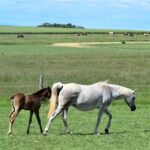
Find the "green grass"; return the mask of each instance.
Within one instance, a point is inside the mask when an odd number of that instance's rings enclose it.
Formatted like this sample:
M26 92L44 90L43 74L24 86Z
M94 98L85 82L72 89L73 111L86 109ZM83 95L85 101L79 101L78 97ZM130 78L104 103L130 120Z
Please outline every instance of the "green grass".
M37 149L42 150L40 149L67 150L81 150L85 149L87 150L108 149L117 150L122 149L135 150L133 149L140 150L146 150L150 145L149 141L150 131L149 126L150 126L148 110L150 109L150 105L142 105L144 104L137 105L137 109L135 112L131 112L128 107L124 102L121 102L122 105L111 105L109 109L110 109L113 115L112 124L110 130L110 134L104 134L104 129L108 119L106 115L103 116L102 122L100 127L100 131L101 135L96 135L92 134L96 121L98 111L97 110L86 112L81 112L72 108L70 109L69 114L68 122L71 130L74 133L70 135L64 133L64 129L62 121L60 115L54 120L50 129L46 137L40 134L39 128L36 120L34 115L33 117L33 121L31 125L30 131L30 135L26 135L26 131L28 122L28 118L29 112L25 111L21 111L14 125L13 132L13 136L11 137L7 136L8 124L8 114L11 109L9 101L1 101L3 107L1 107L1 117L3 119L0 125L0 134L1 132L0 141L1 149L14 150L32 150ZM41 116L42 122L43 127L45 127L47 122L47 115L48 103L42 105L40 116Z
M46 149L61 150L65 149L66 150L74 149L79 150L88 149L86 150L107 149L118 150L122 149L135 150L144 150L149 148L150 124L149 110L150 108L150 81L149 77L150 71L149 67L150 65L150 44L115 44L94 45L87 48L78 48L54 47L49 45L31 44L26 43L23 45L19 45L0 45L0 134L0 149L22 150ZM110 109L113 115L112 124L109 135L103 134L107 119L108 118L104 115L100 129L101 135L91 135L95 125L97 114L97 110L86 112L81 112L72 108L69 110L69 125L74 134L70 135L65 135L63 129L63 124L59 116L52 124L48 136L44 137L40 135L38 126L35 117L34 117L30 135L26 135L26 130L28 122L28 118L29 112L21 111L14 125L14 134L11 138L7 136L8 124L8 115L11 110L11 104L8 97L17 92L34 93L38 88L38 82L40 74L43 74L44 78L44 86L51 85L56 81L60 81L64 83L73 82L84 84L90 84L102 80L107 80L111 83L119 84L133 89L137 87L137 96L136 101L137 105L137 109L134 113L130 111L127 105L122 101L117 101L110 106ZM42 105L40 116L41 117L43 128L44 128L47 122L47 118L48 102Z
M144 36L144 32L149 32L147 31L143 31L125 30L121 30L101 29L78 29L58 28L54 28L34 27L26 27L6 26L0 26L0 44L3 45L50 45L54 43L65 42L117 42L115 41L119 42L126 41L124 42L131 41L150 41L150 36ZM125 33L123 32L133 32L135 36L126 36L121 33ZM18 38L17 37L18 33L23 33L25 38L24 39ZM85 33L83 32L88 33L87 36L82 35L78 36L77 37L77 33ZM102 33L109 33L107 32L112 31L116 33L114 35L104 34Z
M138 96L140 96L139 101L149 102L149 96L143 99L143 94L147 94L150 88L149 86L150 82L149 77L150 72L149 68L150 64L150 44L124 44L126 45L119 44L115 45L111 44L109 45L97 45L87 48L65 48L49 46L45 46L13 45L0 45L0 69L1 67L0 76L0 86L9 86L5 88L1 87L2 94L11 94L20 90L17 87L12 90L12 87L8 87L11 86L23 86L28 88L19 87L24 91L27 92L33 89L33 92L38 86L38 81L40 74L43 74L45 82L45 85L52 84L57 81L68 82L75 82L85 84L90 84L96 82L100 80L108 80L112 83L120 84L132 88L138 88Z
M131 41L150 41L150 36L146 37L142 34L138 35L136 33L133 37L127 36L122 35L124 34L116 34L112 36L107 34L89 34L86 36L78 36L75 34L24 34L25 38L23 39L19 39L17 38L17 34L11 34L13 35L7 34L0 34L0 44L5 45L50 45L54 43L58 43L77 42L119 42L126 41L124 42Z

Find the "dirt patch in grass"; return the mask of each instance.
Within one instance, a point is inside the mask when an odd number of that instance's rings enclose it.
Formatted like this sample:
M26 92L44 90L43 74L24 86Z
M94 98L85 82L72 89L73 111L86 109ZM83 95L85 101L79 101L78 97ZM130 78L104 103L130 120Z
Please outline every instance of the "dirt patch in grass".
M122 42L79 42L81 43L77 42L79 43L56 43L52 44L52 46L63 47L67 47L80 48L85 48L89 47L93 45L100 44L119 44Z
M83 48L88 47L90 46L80 43L56 43L52 44L52 46L63 47L68 47L79 48Z
M122 44L122 42L79 42L81 43L77 42L75 43L53 43L52 46L61 47L66 47L81 48L88 48L88 47L100 44ZM126 42L126 44L130 44L141 43L150 43L150 42L140 41L134 41L136 42L132 41L134 42Z

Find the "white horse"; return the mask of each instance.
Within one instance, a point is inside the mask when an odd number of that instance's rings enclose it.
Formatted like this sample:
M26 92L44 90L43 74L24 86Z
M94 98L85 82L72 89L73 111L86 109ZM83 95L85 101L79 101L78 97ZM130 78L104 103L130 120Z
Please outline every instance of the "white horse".
M105 133L109 132L110 125L111 123L112 115L108 109L107 108L113 100L123 98L132 111L136 111L135 100L135 90L132 90L128 88L117 85L111 84L106 83L108 82L98 82L94 84L90 85L82 85L73 83L63 84L60 82L58 82L52 85L52 92L49 111L48 115L49 119L46 127L43 133L45 135L47 134L48 130L49 127L52 121L56 116L62 112L62 117L64 124L66 132L70 132L68 127L67 120L67 113L69 106L73 106L79 110L84 111L88 111L97 108L99 109L96 126L95 127L94 133L98 133L99 124L100 124L102 116L103 113L107 114L109 118L108 122L105 129Z

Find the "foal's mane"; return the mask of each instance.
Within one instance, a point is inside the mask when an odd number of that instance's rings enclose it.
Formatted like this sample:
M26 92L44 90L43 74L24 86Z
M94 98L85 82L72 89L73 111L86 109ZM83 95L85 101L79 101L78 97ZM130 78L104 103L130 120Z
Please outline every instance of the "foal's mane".
M34 96L40 95L45 91L48 89L49 90L50 90L49 86L46 88L44 88L32 94Z

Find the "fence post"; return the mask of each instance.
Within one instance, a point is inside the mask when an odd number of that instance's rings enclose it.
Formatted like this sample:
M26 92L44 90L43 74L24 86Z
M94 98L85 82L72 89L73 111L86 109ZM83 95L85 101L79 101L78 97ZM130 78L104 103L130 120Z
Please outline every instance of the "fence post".
M40 75L39 84L39 90L43 88L43 75Z

